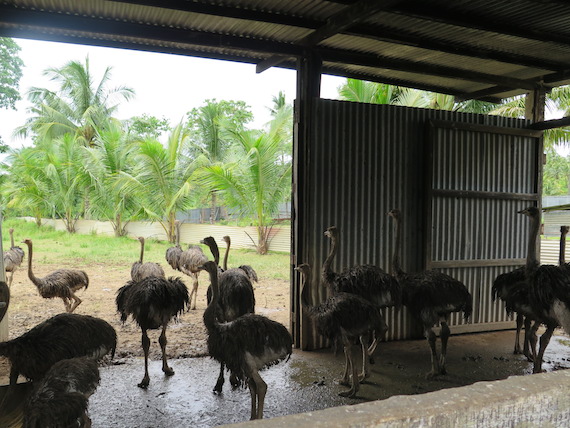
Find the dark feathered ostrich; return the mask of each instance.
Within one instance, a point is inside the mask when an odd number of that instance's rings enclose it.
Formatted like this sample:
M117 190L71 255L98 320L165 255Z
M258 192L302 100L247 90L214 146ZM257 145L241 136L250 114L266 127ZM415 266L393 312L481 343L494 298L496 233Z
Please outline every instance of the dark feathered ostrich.
M8 358L11 364L10 379L10 384L15 385L19 374L30 380L36 381L43 377L50 367L60 360L84 356L100 358L110 352L114 355L117 338L114 328L104 320L86 315L63 313L55 316L39 324L17 338L0 343L0 355Z
M174 269L179 271L179 262L180 256L183 251L180 245L180 221L176 220L175 222L176 240L176 245L167 249L165 257L170 266Z
M249 279L250 281L254 282L258 282L257 272L249 265L242 265L235 269L241 270ZM226 244L226 250L224 255L223 268L224 272L228 270L227 262L228 260L229 252L231 245L231 238L227 235L222 238Z
M54 364L45 375L34 387L24 406L24 421L23 428L67 428L72 427L87 428L91 427L91 420L88 415L88 399L95 391L100 381L99 369L95 359L86 357L61 360Z
M221 322L218 317L218 306L220 298L217 265L212 261L207 261L202 268L209 273L212 287L212 299L204 313L203 319L208 332L208 348L210 356L226 366L236 377L240 382L247 383L252 398L251 409L251 419L261 419L263 415L264 401L267 389L267 385L259 374L259 370L273 365L289 357L292 352L292 337L286 328L281 324L257 314L245 314L229 322Z
M239 268L222 271L218 266L219 295L218 306L219 307L218 318L220 322L227 322L232 321L245 314L255 312L255 299L253 287L250 279L245 272ZM215 240L213 237L208 237L200 241L210 248L214 257L214 261L217 265L219 261L219 249ZM213 393L221 393L224 382L224 375L225 365L222 361L220 371ZM233 373L230 377L230 382L233 387L238 386L239 382ZM209 305L212 298L212 284L207 289L207 301ZM226 247L226 254L227 252L229 247Z
M81 302L80 298L76 296L75 292L83 288L87 289L89 284L89 279L86 273L80 270L63 269L59 269L49 274L43 278L37 278L32 271L32 259L33 251L31 238L23 241L28 247L28 274L29 278L36 287L43 298L53 298L57 297L63 300L67 312L72 313Z
M190 294L190 309L196 309L196 305L198 286L198 278L200 271L200 267L208 260L200 246L190 244L188 249L182 252L179 259L179 270L193 279L193 285Z
M566 237L570 229L570 227L564 225L560 227L561 236L560 237L559 263L559 266L565 269L570 269L570 265L565 262Z
M393 218L395 227L395 241L392 268L396 277L402 288L403 302L413 315L422 323L425 335L431 348L432 371L428 373L428 377L446 373L446 360L447 344L450 333L448 322L449 315L454 312L462 312L466 321L472 313L472 296L464 284L446 274L431 270L409 274L404 272L400 266L401 236L401 228L402 216L399 210L393 209L388 214ZM441 353L439 358L436 349L436 335L432 328L439 323L440 325Z
M530 303L534 313L543 320L551 319L553 324L562 326L566 332L570 332L570 274L563 266L545 265L540 265L536 255L537 242L540 226L540 210L534 206L518 212L528 216L530 220L530 227L525 272L529 288L529 295ZM535 361L534 373L541 371L542 356L551 338L554 328L547 324L547 329L540 339L540 349Z
M2 321L8 309L10 300L10 289L6 283L2 281L0 281L0 322Z
M138 237L141 247L140 256L139 260L132 265L131 270L131 279L136 282L137 282L148 276L155 276L165 278L165 274L163 269L158 263L148 262L143 262L145 241L144 237Z
M302 274L301 302L304 310L315 323L318 332L329 340L342 342L344 347L345 359L345 367L341 384L349 385L350 379L350 390L340 393L341 396L354 397L359 389L359 382L369 376L368 363L368 358L375 350L379 338L375 338L370 346L365 344L364 337L368 335L368 331L375 331L379 333L378 337L382 337L387 330L387 326L378 307L358 295L341 292L334 294L326 300L317 305L310 305L308 293L311 275L311 270L309 264L302 264L294 268ZM357 337L362 345L363 367L361 376L357 376L357 369L352 357L352 344Z
M169 322L183 312L189 302L188 288L179 278L164 278L153 276L148 276L137 282L131 280L118 290L116 298L117 309L121 316L121 321L125 322L130 314L142 330L142 344L145 360L145 374L138 386L142 388L147 388L150 380L148 372L148 358L150 343L147 330L161 328L162 330L159 340L162 352L162 370L168 376L174 375L174 371L168 366L166 354L167 339L166 334L166 329Z
M3 255L4 263L4 267L6 272L10 272L9 286L11 286L13 279L14 273L21 264L25 255L23 250L20 246L15 246L13 234L14 230L15 229L11 228L9 230L11 242L11 246L9 250L5 251Z
M336 226L331 226L325 232L325 236L331 239L331 245L329 253L322 266L322 277L323 283L329 286L333 292L346 292L359 295L369 301L381 308L392 306L399 305L401 300L401 291L398 283L395 278L387 273L379 267L372 265L356 265L345 269L339 273L334 272L331 267L334 258L338 250L339 242L339 234Z

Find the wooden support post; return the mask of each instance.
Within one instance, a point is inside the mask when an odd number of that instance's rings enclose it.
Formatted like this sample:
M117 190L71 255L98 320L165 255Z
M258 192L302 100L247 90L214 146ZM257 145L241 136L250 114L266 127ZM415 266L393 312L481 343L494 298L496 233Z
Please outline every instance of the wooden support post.
M291 329L295 346L304 349L311 347L309 339L311 335L308 323L302 321L302 311L300 303L300 280L299 275L293 268L299 264L307 261L302 249L306 247L304 239L307 235L305 229L306 220L302 214L309 212L309 201L304 191L306 184L307 170L310 162L308 148L312 133L312 120L314 101L320 97L320 91L322 60L313 50L306 50L305 54L298 60L297 71L297 97L295 103L294 138L293 143L292 202L291 269Z
M0 212L0 255L2 255L0 259L0 280L6 283L6 277L4 263L3 254L2 237L2 230L3 216ZM3 320L0 323L0 342L8 340L9 330L8 313L6 313Z

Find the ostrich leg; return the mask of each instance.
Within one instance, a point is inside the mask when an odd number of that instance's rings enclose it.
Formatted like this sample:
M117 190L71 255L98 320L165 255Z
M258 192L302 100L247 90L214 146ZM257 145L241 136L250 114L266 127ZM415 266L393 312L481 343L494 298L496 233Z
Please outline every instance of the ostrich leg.
M166 353L167 338L166 337L166 328L167 324L163 324L162 330L161 334L159 338L159 343L161 347L162 355L162 370L167 376L171 376L175 374L174 370L168 366L167 358Z
M193 286L192 290L190 294L190 304L191 304L190 308L191 310L195 310L196 309L198 285L198 275L199 274L195 273L193 275L192 273L193 282Z
M256 398L253 400L257 402L256 403L257 411L254 419L263 419L264 399L266 394L267 388L267 384L263 380L256 369L252 374L252 379L255 384Z
M528 343L527 347L527 351L524 355L527 357L527 361L531 362L535 361L537 357L537 353L536 346L538 340L536 332L540 326L540 322L535 322L530 328L530 319L528 322L529 326L527 331L526 322L525 320L525 339Z
M440 362L439 373L445 376L446 372L446 366L445 368L446 359L447 345L450 334L450 330L447 323L447 320L440 320L441 329L440 333L441 341L441 347Z
M436 376L439 372L439 363L436 348L436 336L434 332L431 327L426 327L425 334L429 344L431 351L432 371L427 374L426 377L429 378Z
M248 381L248 385L250 393L251 399L251 411L250 420L253 420L257 418L257 387L255 381L251 377Z
M224 377L225 364L222 362L220 366L220 371L219 376L213 391L216 394L221 394L224 382L225 382Z
M82 302L82 300L78 297L74 294L76 293L71 292L71 296L74 301L72 304L70 301L70 307L69 312L72 313Z
M535 358L534 363L533 373L542 373L542 366L543 356L546 348L549 343L555 327L547 326L546 332L542 334L540 338L540 345L538 354Z
M138 387L145 389L148 387L150 380L148 370L148 359L150 344L150 340L147 334L146 329L142 329L142 345L144 353L145 365L145 373L142 381L138 385Z
M344 350L346 357L348 360L348 364L352 373L351 386L350 390L339 393L339 395L344 397L355 398L356 394L359 389L359 383L357 375L357 369L353 362L352 353L352 347L351 342L347 340L344 345Z
M524 315L517 313L516 322L516 329L515 344L513 353L516 354L521 354L520 338L520 334L524 321L526 327L526 323L524 319ZM527 347L527 344L526 339L523 346ZM526 338L526 329L525 330L525 338ZM525 355L527 355L526 352Z

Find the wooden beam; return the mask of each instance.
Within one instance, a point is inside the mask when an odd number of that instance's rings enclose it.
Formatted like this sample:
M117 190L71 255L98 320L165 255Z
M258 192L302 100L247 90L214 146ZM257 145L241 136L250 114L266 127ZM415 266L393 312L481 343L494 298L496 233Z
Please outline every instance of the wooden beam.
M558 119L535 122L528 127L529 129L540 130L545 130L558 128L563 127L570 126L570 115L562 118Z
M339 33L363 19L368 17L383 9L387 8L401 0L359 0L359 1L328 18L326 24L317 29L297 42L297 44L307 48L315 46L320 42L329 38L334 35ZM286 58L273 57L258 64L256 68L256 73L260 73L273 66L277 65Z

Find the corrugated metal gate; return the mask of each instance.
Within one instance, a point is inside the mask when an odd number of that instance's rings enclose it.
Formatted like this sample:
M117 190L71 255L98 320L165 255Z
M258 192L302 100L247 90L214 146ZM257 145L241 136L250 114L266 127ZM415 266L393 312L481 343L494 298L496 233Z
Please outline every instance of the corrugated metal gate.
M405 214L406 224L403 234L402 266L408 273L425 269L426 265L439 268L467 282L475 297L475 315L468 329L502 328L506 319L502 305L490 301L490 287L495 276L520 264L524 255L527 219L513 213L537 199L538 191L540 140L523 128L529 125L528 121L501 117L382 105L363 104L318 99L314 104L310 140L301 144L298 140L294 146L294 204L292 212L292 266L308 262L313 268L313 301L318 302L327 297L327 292L320 284L320 271L329 249L329 241L322 233L328 226L337 225L341 238L339 251L333 265L335 272L356 264L370 263L389 270L393 244L393 227L386 214L391 208L399 208ZM299 305L299 275L292 271L291 302L291 326L296 345L306 349L318 348L326 345L302 314ZM386 316L390 329L387 335L388 340L416 337L421 333L405 309L400 311L388 310ZM433 122L430 133L425 131L430 121L445 121L454 123ZM433 174L434 180L425 180Z
M507 321L502 305L491 303L491 283L498 274L514 269L525 264L527 236L528 219L516 213L530 205L540 204L541 151L540 132L502 127L486 126L435 120L428 124L429 144L427 183L425 267L440 270L466 284L474 298L474 312L470 323L466 324L457 313L453 317L454 332L473 331L502 328L501 323Z

